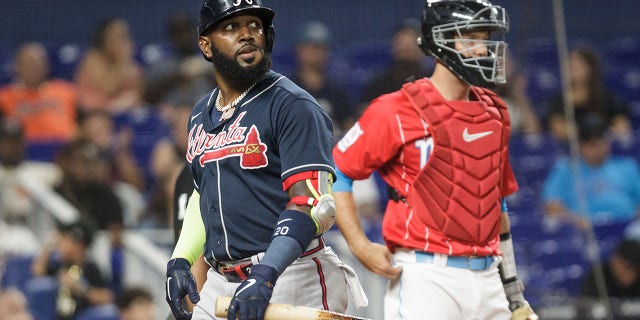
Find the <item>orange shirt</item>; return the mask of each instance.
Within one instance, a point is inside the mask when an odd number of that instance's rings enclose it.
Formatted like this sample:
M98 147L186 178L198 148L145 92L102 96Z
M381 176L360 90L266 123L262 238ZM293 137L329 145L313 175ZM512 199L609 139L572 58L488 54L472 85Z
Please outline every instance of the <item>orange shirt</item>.
M16 83L7 85L0 89L0 109L5 117L17 119L21 122L27 142L68 141L75 133L77 125L76 114L76 90L72 84L63 80L53 80L43 83L38 89L30 89Z

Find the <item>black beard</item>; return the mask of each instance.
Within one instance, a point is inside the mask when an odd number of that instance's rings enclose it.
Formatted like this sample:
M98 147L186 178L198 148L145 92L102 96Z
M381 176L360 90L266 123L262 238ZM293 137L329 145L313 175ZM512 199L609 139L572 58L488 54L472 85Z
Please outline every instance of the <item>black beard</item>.
M238 64L236 60L227 56L216 48L215 46L211 46L213 55L212 60L215 69L221 74L231 87L238 91L243 91L260 80L270 69L272 64L271 58L269 53L264 53L264 50L260 49L264 54L260 62L256 65L247 67L243 67Z

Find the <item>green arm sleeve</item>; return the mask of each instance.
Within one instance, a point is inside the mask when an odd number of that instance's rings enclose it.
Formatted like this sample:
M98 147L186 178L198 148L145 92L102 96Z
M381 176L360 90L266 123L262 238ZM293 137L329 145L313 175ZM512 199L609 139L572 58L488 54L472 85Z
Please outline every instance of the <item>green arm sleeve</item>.
M195 189L190 197L187 205L181 233L177 242L171 258L183 258L189 261L191 265L200 257L204 250L205 239L206 237L204 224L199 210L200 196L198 192Z

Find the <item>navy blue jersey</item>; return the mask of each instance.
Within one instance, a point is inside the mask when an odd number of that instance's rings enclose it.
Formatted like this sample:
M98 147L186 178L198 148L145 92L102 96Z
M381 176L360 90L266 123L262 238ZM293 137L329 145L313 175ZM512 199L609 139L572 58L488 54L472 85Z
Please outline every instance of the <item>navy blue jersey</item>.
M306 171L325 171L334 172L332 156L333 132L331 120L312 96L285 77L270 70L240 102L233 116L225 121L219 121L221 114L214 106L219 90L215 90L197 103L192 111L189 127L189 140L187 156L197 189L200 194L200 209L206 231L205 258L223 261L243 259L267 249L279 215L289 200L288 194L283 190L282 183L289 176Z

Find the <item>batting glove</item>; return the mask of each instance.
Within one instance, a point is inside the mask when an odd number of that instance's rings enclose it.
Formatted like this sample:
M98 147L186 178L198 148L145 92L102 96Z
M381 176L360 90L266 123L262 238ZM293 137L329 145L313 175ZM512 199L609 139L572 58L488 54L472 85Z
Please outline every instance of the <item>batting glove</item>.
M237 315L239 320L263 320L267 306L272 295L275 283L278 277L278 273L275 268L261 264L253 265L249 276L237 289L228 309L228 320L236 320Z
M182 299L188 294L192 303L197 304L200 299L195 281L190 270L190 264L186 259L180 258L170 259L167 265L167 270L166 274L167 278L166 285L166 300L170 306L172 312L177 320L188 320L192 318L192 313L186 310Z

